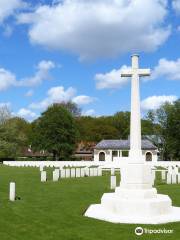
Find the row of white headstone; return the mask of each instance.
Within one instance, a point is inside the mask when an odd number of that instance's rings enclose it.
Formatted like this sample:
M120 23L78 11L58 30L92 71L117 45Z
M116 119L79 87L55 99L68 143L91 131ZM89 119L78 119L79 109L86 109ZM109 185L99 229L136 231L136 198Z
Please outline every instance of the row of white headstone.
M167 172L166 180L167 184L175 184L180 183L180 176L179 169L176 165L175 167L169 166Z
M167 184L176 184L178 183L179 185L180 181L180 176L179 169L178 167L174 167L174 169L171 165L167 170L152 170L152 183L154 186L154 182L156 177L156 172L159 171L161 172L161 178L164 182L165 180Z
M53 172L53 181L57 181L61 178L75 178L97 176L102 176L102 169L100 168L90 168L86 167L84 168L77 168L55 169ZM46 171L45 171L41 168L40 167L41 177L41 182L45 182L47 180L47 176Z

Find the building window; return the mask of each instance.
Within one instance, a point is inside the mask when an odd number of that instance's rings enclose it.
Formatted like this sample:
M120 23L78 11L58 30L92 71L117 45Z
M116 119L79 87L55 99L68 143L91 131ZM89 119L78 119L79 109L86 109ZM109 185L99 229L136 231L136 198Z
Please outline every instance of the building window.
M114 157L118 157L118 151L112 151L112 156Z
M122 157L129 157L129 151L125 150L127 151L122 151Z
M147 152L146 155L146 161L152 161L152 153L151 152Z
M105 153L104 152L100 152L99 155L99 161L105 161Z

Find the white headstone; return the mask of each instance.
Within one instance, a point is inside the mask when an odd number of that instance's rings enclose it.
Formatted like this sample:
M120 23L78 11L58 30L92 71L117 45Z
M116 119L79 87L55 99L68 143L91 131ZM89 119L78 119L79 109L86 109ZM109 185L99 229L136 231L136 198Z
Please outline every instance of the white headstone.
M73 178L77 177L76 176L75 168L71 168L71 177Z
M39 165L41 166L39 167L41 172L44 170L44 166L43 165Z
M94 176L98 176L98 169L96 168L93 169L94 173Z
M76 168L76 175L77 179L79 177L81 177L80 168Z
M68 168L64 171L66 171L66 178L70 178L70 168Z
M172 176L172 184L176 184L177 182L177 173L176 175L175 171L173 171Z
M46 182L47 181L46 172L47 171L42 171L41 174L41 182Z
M155 177L153 173L153 171L151 175L152 179L152 186L154 186L155 182Z
M83 168L81 168L81 177L84 177L85 175L85 169Z
M90 168L89 171L90 176L94 176L94 169L92 168Z
M98 176L102 176L102 168L98 168Z
M162 170L161 173L162 180L166 180L166 170Z
M111 189L115 189L116 187L116 176L111 176L110 181L110 187Z
M54 170L53 173L53 181L58 181L59 179L59 170L57 171L58 170Z
M168 173L172 174L173 171L172 166L169 166L168 169Z
M154 179L155 182L156 176L156 171L154 170L152 170L152 175Z
M180 173L178 173L178 185L180 182Z
M9 195L9 200L11 201L15 201L15 183L14 182L10 182L10 186Z
M115 169L113 168L111 168L111 175L115 175Z
M85 169L85 176L89 176L89 168L87 166Z
M175 167L174 170L176 174L177 176L179 172L178 170L178 167Z
M172 177L171 173L168 172L167 175L167 184L171 184L172 182Z
M58 169L53 170L56 171L58 178L60 178L60 170Z
M66 176L66 174L65 169L61 169L60 172L60 176L61 178L65 178Z

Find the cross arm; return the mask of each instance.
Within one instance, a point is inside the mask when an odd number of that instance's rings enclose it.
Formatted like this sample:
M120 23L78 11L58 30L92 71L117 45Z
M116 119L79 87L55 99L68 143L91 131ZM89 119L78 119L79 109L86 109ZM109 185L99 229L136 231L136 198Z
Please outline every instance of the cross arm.
M151 72L150 69L138 69L138 72L139 76L144 77L146 76L150 76Z
M126 70L121 70L121 77L132 77L133 72L132 71L131 69L124 69Z

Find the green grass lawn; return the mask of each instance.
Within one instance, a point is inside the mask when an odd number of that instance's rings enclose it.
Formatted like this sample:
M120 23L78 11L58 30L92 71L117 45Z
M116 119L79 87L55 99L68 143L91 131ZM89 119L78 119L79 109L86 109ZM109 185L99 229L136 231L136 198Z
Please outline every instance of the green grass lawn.
M48 169L48 177L49 181L46 183L41 183L39 169L33 168L20 168L0 166L0 240L88 240L115 240L150 239L180 239L180 223L175 223L160 225L144 225L144 227L154 229L163 228L175 230L173 234L151 235L147 234L139 237L134 234L134 228L140 225L113 224L84 217L83 214L88 206L93 203L99 203L101 197L104 192L110 192L109 187L109 175L107 174L102 177L94 177L74 179L63 179L56 183L52 182L52 170ZM169 194L173 201L173 205L180 206L180 185L167 185L162 183L158 177L156 184L159 193ZM22 199L15 202L8 202L8 190L10 181L16 181L16 186L17 194Z

